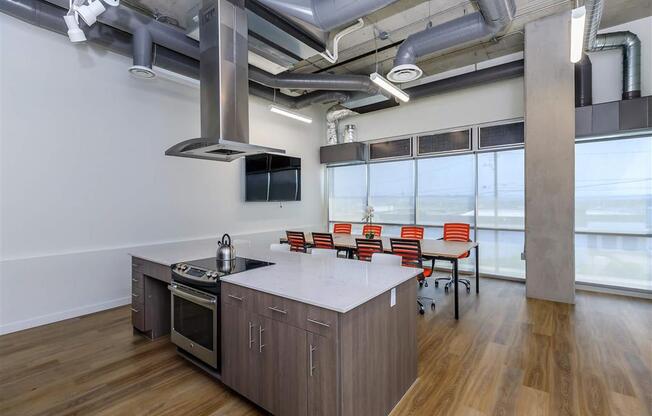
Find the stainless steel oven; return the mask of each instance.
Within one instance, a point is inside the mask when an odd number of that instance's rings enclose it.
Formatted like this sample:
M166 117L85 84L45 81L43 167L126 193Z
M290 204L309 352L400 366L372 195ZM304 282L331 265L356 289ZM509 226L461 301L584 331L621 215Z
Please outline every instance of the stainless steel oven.
M180 348L219 371L220 343L220 301L218 295L196 290L187 286L174 282L168 287L171 293L171 319L172 323L171 334L171 341Z

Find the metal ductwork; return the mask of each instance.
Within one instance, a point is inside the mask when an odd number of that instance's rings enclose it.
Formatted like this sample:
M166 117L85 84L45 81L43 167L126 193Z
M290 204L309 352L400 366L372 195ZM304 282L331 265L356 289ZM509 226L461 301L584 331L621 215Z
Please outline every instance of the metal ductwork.
M283 15L291 16L309 24L323 31L329 31L343 25L354 21L397 1L398 0L259 0L260 3Z
M582 107L592 104L592 64L589 58L585 53L582 58L574 67L575 91L575 107Z
M604 7L604 0L587 0L585 5L587 9L587 23L585 27L584 39L586 52L595 52L614 49L622 49L623 55L623 85L622 98L625 100L640 97L641 83L641 44L639 39L634 33L627 31L602 34L596 34L599 28Z
M422 74L422 70L415 64L420 57L471 42L478 42L490 39L502 32L508 27L514 17L516 5L513 0L477 0L480 11L476 12L430 28L409 36L400 46L394 61L394 67L388 74L388 78L394 82L408 82L418 79Z
M152 58L153 40L149 31L145 26L140 26L133 34L132 40L133 56L133 65L128 70L134 75L141 78L155 78L155 73L152 68Z
M129 57L133 57L133 64L143 70L152 69L152 65L195 79L199 79L199 60L192 58L160 45L156 46L155 61L152 61L151 45L148 41L152 39L148 31L136 31L133 36L126 32L98 22L91 27L85 29L87 40L91 43L101 46L118 54ZM47 1L41 0L0 0L0 12L4 13L36 26L62 35L67 37L67 28L62 18L66 10ZM249 82L249 94L271 101L275 101L287 107L299 109L314 104L336 101L345 101L351 97L346 93L334 91L314 92L295 97L275 92L272 88L268 88L254 82ZM138 40L138 32L143 36Z
M327 144L336 144L339 142L338 137L338 129L339 121L342 119L358 114L358 113L338 104L328 109L326 116L327 126Z
M272 152L285 154L285 150L257 146L249 144L248 83L248 68L247 19L243 0L205 0L199 13L200 29L200 91L201 137L183 141L167 149L165 155L229 162L247 155Z
M425 97L456 90L514 78L523 76L524 72L524 60L519 60L504 64L498 65L483 69L436 81L411 87L404 90L413 99ZM381 102L375 103L358 107L352 107L351 109L361 114L393 107L398 105L396 102L388 100Z
M283 73L274 75L251 66L249 75L251 80L259 83L268 87L280 89L282 88L293 89L309 89L335 91L361 91L374 95L379 93L379 89L376 85L372 83L369 77L364 75L345 75L313 74Z

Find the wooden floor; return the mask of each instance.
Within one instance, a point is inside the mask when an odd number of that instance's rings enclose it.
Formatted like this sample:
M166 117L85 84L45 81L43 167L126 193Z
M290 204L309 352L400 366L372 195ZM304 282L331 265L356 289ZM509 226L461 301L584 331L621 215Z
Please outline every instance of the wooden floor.
M625 416L652 415L652 301L580 292L575 306L525 299L524 284L484 279L481 296L462 294L461 321L452 320L451 297L436 289L437 310L418 318L419 354L419 378L391 415L621 415ZM129 307L125 307L0 337L0 415L258 415L257 409L177 356L168 338L152 342L131 333ZM436 293L432 283L427 292Z

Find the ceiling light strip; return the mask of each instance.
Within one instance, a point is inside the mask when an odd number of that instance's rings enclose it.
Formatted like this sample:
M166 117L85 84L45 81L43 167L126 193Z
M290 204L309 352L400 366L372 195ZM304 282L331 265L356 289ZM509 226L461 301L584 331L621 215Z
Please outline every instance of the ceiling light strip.
M409 102L409 95L396 86L376 72L375 72L370 75L371 81L400 100L404 102Z

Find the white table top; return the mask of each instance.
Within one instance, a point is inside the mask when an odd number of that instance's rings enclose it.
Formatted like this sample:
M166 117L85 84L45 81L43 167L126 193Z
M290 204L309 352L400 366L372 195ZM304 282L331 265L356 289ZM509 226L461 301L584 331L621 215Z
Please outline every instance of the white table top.
M379 265L352 259L314 257L310 254L282 252L273 252L267 249L258 249L247 247L236 247L237 255L273 262L272 266L255 269L224 277L222 281L343 313L347 312L363 304L381 294L417 276L423 269ZM131 255L166 265L215 255L216 240L168 244L132 250Z

